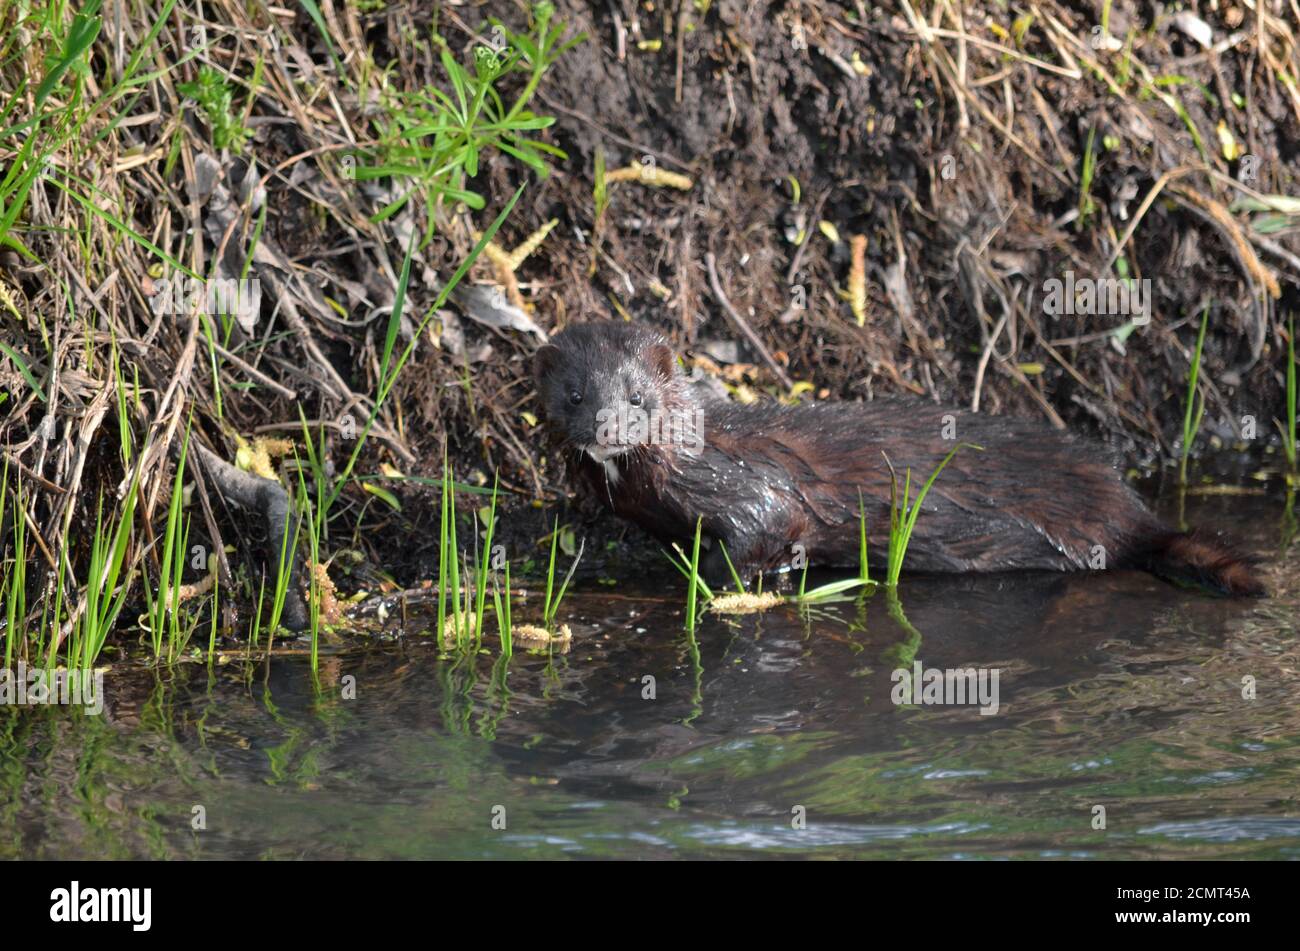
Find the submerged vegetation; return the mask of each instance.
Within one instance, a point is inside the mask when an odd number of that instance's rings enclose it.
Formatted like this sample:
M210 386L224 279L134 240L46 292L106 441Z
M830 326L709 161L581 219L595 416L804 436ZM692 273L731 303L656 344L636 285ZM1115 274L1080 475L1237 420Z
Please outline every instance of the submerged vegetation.
M911 469L906 471L902 493L899 497L897 476L890 463L891 483L891 505L887 571L885 585L890 588L897 588L908 546L925 497L943 470L963 447L982 452L982 447L960 442L944 457L919 490L915 499L910 501Z

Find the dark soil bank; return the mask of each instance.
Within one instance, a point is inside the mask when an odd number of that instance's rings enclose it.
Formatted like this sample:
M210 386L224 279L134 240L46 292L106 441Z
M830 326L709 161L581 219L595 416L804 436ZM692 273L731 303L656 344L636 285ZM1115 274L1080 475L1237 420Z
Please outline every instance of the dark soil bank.
M590 38L560 61L540 100L558 119L553 134L570 159L526 199L527 211L507 226L519 238L552 216L562 223L525 272L537 285L537 317L548 329L575 319L634 317L653 321L718 362L760 364L750 379L768 387L776 382L728 319L707 274L706 255L715 256L723 293L794 378L842 399L905 391L937 401L1032 414L1114 436L1139 457L1171 448L1180 425L1196 321L1208 305L1207 374L1213 385L1206 422L1224 438L1235 433L1244 413L1271 420L1281 400L1280 324L1293 299L1262 294L1264 271L1294 296L1296 260L1262 250L1248 263L1236 256L1250 222L1216 223L1203 201L1229 206L1241 192L1205 171L1160 182L1171 168L1204 164L1188 124L1135 78L1115 90L1093 75L1088 62L1109 75L1118 65L1087 43L1102 4L1048 4L1008 55L970 44L964 84L947 74L960 44L943 36L920 42L901 2L859 10L854 4L721 2L686 7L682 18L631 4L562 4L566 17ZM1242 178L1241 161L1225 162L1215 129L1222 120L1251 161L1245 183L1262 192L1293 193L1300 136L1296 101L1238 46L1209 58L1169 21L1136 4L1117 4L1109 30L1122 40L1131 28L1152 78L1182 76L1179 98L1215 172ZM1151 323L1116 341L1126 315L1045 313L1046 280L1112 278L1116 243L1158 183L1161 189L1119 255L1131 276L1151 281ZM587 278L593 162L602 147L609 167L652 161L696 179L690 192L622 185L614 191L593 276ZM985 43L1003 43L994 27L1013 30L1016 15L997 4L966 5L965 28ZM852 235L866 236L866 304L861 327L846 296ZM1080 213L1083 166L1090 153L1096 162ZM1065 63L1078 78L1027 61ZM639 39L663 41L653 54L637 50ZM1244 110L1226 100L1234 93L1252 96ZM834 226L838 244L817 229L822 221Z

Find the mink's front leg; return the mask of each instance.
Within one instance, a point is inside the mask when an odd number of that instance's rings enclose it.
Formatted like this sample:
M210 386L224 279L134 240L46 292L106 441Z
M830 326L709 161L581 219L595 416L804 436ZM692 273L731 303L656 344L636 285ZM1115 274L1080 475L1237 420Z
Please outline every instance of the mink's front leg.
M727 533L711 531L707 523L705 528L711 543L707 551L701 550L700 567L701 575L709 585L729 587L734 584L733 570L747 584L758 575L779 569L790 562L791 554L778 535L770 532L747 532L730 525Z

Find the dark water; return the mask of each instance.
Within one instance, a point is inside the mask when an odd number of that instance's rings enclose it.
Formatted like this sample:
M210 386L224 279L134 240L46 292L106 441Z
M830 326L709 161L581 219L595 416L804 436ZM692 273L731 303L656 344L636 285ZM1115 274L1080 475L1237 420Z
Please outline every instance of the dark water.
M1234 497L1188 501L1192 522L1230 530L1268 560L1264 572L1277 596L1263 602L1233 602L1182 591L1136 573L903 580L900 616L883 594L802 614L792 607L733 620L707 619L692 645L681 629L682 582L667 575L637 595L621 587L580 592L565 602L576 640L570 653L550 658L518 652L506 669L489 653L457 660L417 637L326 657L315 682L305 657L162 672L116 669L108 673L106 715L92 718L62 709L0 709L0 857L231 857L320 858L525 857L1300 858L1300 661L1296 546L1279 559L1281 503L1276 498ZM999 668L1000 710L986 717L970 706L897 706L889 671L914 656L926 666ZM195 807L203 807L206 830L191 829ZM348 677L355 677L356 699L341 699ZM1105 808L1105 829L1093 828L1097 806ZM1242 697L1246 677L1254 679L1255 699ZM655 699L644 698L646 676L654 678Z

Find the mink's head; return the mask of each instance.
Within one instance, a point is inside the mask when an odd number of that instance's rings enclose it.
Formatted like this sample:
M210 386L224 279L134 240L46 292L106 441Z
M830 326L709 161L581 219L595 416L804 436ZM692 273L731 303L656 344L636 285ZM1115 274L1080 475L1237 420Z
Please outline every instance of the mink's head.
M548 424L565 446L584 452L600 463L639 447L669 440L692 406L671 345L659 333L636 324L603 322L575 325L564 330L538 351L534 360L535 379Z

